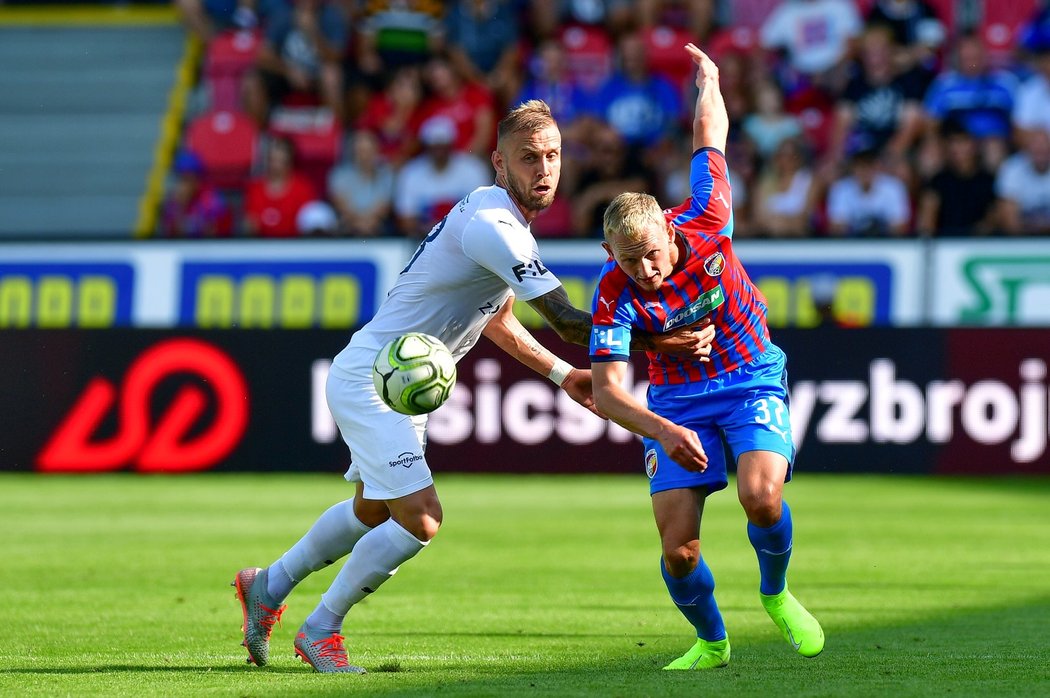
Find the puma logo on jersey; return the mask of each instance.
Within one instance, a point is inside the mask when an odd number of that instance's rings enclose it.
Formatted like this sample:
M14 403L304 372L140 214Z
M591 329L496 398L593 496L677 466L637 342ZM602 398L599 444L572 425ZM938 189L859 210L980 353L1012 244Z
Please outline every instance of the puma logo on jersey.
M720 201L723 204L724 208L728 210L730 206L728 202L724 196L724 192L719 192L715 199L716 201Z
M603 305L604 305L607 311L612 311L612 301L608 301L602 297L599 296L598 301Z

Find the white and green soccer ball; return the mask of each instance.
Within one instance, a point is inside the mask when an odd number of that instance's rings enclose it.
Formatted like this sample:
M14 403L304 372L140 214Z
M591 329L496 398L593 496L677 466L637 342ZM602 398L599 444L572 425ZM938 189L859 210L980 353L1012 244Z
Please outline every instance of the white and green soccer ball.
M448 399L455 384L457 375L455 361L450 351L438 338L423 333L411 332L391 340L380 351L373 365L373 381L379 395L391 409L406 415L418 415L434 411Z

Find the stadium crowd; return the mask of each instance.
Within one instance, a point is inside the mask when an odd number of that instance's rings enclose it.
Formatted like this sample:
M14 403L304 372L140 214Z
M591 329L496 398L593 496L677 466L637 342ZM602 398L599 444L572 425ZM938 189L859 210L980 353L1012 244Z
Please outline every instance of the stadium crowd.
M562 129L564 166L558 198L531 226L538 237L600 238L603 207L622 191L649 191L664 205L675 205L688 195L689 110L696 91L681 48L692 40L716 59L732 125L727 149L738 237L858 237L1050 234L1050 9L1041 2L977 3L966 0L463 0L175 0L187 26L203 43L200 79L160 215L158 235L176 237L230 236L287 237L300 235L421 237L465 194L494 179L489 159L499 115L527 98L548 101ZM991 12L1011 14L1000 23Z

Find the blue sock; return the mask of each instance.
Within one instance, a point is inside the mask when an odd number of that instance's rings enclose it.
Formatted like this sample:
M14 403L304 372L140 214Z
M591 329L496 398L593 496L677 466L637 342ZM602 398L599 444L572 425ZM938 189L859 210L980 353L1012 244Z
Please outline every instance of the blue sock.
M757 554L761 578L760 588L761 594L770 595L781 593L786 585L786 575L792 547L792 521L789 506L783 501L780 521L769 527L763 528L748 522L747 527L748 537Z
M672 600L689 622L695 627L698 638L710 641L718 641L726 638L725 626L713 595L715 583L710 569L701 556L695 569L688 576L681 578L671 577L661 559L661 571Z

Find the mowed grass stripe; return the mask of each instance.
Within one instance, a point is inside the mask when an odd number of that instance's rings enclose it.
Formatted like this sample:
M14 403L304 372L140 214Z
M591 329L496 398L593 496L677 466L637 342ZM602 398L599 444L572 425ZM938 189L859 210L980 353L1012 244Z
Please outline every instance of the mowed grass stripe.
M702 674L662 673L658 668L691 645L690 629L669 602L658 573L659 550L644 477L438 476L446 523L438 538L379 592L352 610L346 630L353 659L372 672L360 677L314 675L293 657L290 643L334 573L334 567L313 575L292 594L266 670L247 666L239 642L240 614L229 583L238 567L268 564L299 536L325 507L352 493L337 475L256 475L50 477L0 475L0 521L5 618L0 627L0 695L550 695L653 696L693 694L835 696L900 695L1050 695L1050 479L991 480L801 474L785 489L797 523L790 585L824 623L828 638L826 653L814 660L802 660L781 640L757 601L757 567L732 488L710 498L705 515L703 551L713 570L734 653L730 668Z

